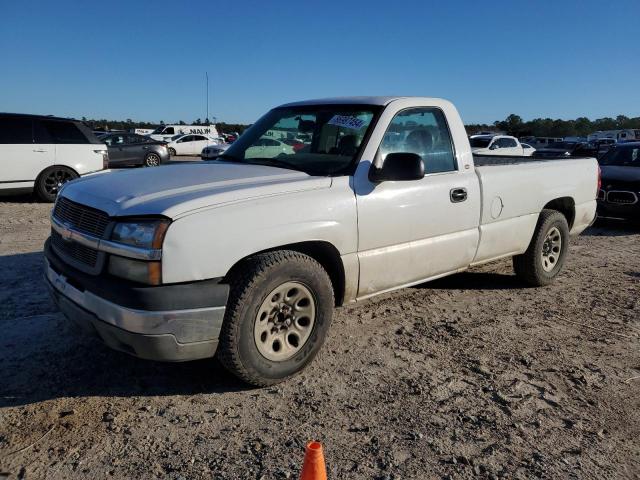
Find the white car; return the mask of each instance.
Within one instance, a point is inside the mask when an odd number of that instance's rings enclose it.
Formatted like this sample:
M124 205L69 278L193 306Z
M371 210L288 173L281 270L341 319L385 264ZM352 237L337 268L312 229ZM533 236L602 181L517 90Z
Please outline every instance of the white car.
M44 116L1 113L0 118L0 193L15 193L34 192L41 201L53 202L63 184L80 176L108 168L108 153L107 146L97 138L87 126L76 120Z
M188 134L184 135L177 135L171 138L171 140L167 145L170 156L183 155L200 155L203 149L207 146L212 145L216 145L217 141L209 137L202 135L197 135Z
M509 156L531 156L535 150L531 147L525 148L516 137L503 135L496 135L490 134L488 135L473 135L469 137L471 148L474 154Z
M281 141L266 137L262 137L256 141L253 145L246 149L244 158L248 159L251 158L273 158L283 154L289 155L294 153L293 147Z
M200 156L202 160L208 160L215 159L226 151L231 145L226 143L220 143L216 145L210 145L204 148L201 153Z
M462 271L490 261L513 257L513 268L520 282L532 286L549 285L560 273L568 258L569 234L579 234L594 221L600 171L595 158L544 160L473 155L457 108L444 99L416 97L354 97L291 103L271 110L246 131L226 152L230 162L197 162L107 175L99 174L64 186L52 215L52 233L44 248L46 283L63 314L91 330L110 347L144 358L172 362L217 356L225 367L248 383L267 386L287 379L309 365L320 349L330 327L334 307ZM265 132L284 124L293 137L308 133L310 144L294 153L279 145L264 145ZM553 296L554 289L545 289L540 298ZM400 132L400 141L388 132Z

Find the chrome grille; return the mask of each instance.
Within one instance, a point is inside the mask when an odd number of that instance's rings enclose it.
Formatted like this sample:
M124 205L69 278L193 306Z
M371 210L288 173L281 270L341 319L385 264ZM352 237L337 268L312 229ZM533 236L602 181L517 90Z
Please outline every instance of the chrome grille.
M70 242L64 240L60 234L53 230L51 231L51 242L54 249L59 255L63 255L92 268L96 267L99 252L95 250L72 241Z
M622 204L626 204L630 205L638 202L638 196L633 192L616 190L612 190L607 193L607 201L610 203Z
M76 203L64 197L60 197L56 204L53 212L53 216L64 224L78 231L101 238L103 238L107 227L109 223L109 217L105 212Z

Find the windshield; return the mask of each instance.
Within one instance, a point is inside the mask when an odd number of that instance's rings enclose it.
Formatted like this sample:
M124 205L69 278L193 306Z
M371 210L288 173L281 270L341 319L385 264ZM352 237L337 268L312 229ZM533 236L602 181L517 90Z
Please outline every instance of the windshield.
M471 138L470 140L470 144L472 148L487 148L491 142L492 138Z
M640 167L640 146L635 146L631 147L617 147L610 150L600 159L600 164L603 165L626 166L631 166Z
M267 165L297 170L316 175L330 175L347 173L357 156L363 141L372 124L373 119L381 107L366 105L310 105L300 107L278 108L270 111L245 132L220 158L220 160ZM288 140L298 140L293 147Z

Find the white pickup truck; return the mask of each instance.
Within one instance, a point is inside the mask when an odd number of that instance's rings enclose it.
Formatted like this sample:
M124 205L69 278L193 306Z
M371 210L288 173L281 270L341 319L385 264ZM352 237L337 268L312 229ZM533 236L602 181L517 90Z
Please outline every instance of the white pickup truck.
M483 154L506 156L531 156L536 150L528 144L521 143L516 137L504 135L481 134L479 135L473 135L469 137L471 148L473 154Z
M318 100L287 104L269 111L215 161L167 166L151 170L107 172L65 184L52 211L52 233L45 246L47 284L62 312L95 334L113 348L147 359L180 361L217 356L229 370L252 385L274 384L302 370L318 352L330 326L333 307L462 271L472 266L506 257L513 257L514 270L524 285L546 285L558 275L566 258L570 234L579 234L594 220L599 177L596 159L533 160L521 157L476 157L475 163L462 121L452 103L436 98L365 97ZM276 129L309 139L301 149L270 154L257 147L267 131Z

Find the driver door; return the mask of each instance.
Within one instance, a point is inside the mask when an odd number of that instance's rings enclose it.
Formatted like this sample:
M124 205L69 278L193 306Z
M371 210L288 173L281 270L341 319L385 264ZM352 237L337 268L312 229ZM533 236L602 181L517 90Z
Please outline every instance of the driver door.
M433 277L468 267L474 257L479 238L478 225L480 213L479 183L474 171L467 169L460 170L450 133L442 109L431 107L401 109L391 121L376 154L382 162L388 153L415 153L422 157L426 174L421 180L371 182L362 161L354 179L358 213L358 256L360 267L359 298L403 286L414 284Z

